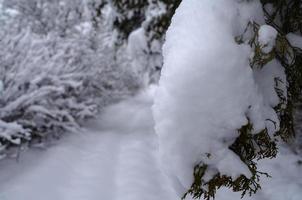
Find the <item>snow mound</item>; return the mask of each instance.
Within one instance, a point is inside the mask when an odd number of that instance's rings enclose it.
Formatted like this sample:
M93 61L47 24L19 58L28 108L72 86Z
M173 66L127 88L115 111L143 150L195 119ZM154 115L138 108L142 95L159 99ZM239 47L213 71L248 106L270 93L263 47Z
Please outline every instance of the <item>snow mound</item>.
M0 199L9 200L21 200L25 199L34 200L97 200L174 200L178 199L166 178L162 173L158 164L158 139L155 134L153 128L154 123L152 119L151 107L154 96L152 88L135 97L105 108L100 117L87 123L83 132L67 135L54 146L44 151L37 151L37 149L31 149L25 153L20 155L18 162L14 160L5 160L0 163ZM270 172L272 179L263 179L262 190L254 196L250 197L246 196L243 200L300 200L302 194L301 187L302 183L301 164L300 157L285 149L281 149L277 159L263 160L259 163L259 170ZM241 200L241 195L223 188L217 192L216 200ZM187 200L193 200L188 196Z
M274 77L284 74L276 60L272 62L272 68L266 70L254 72L250 66L249 60L253 54L252 50L247 43L237 44L234 38L243 33L249 22L263 23L261 4L257 1L249 2L233 0L228 1L220 0L187 0L182 2L173 18L172 23L168 31L163 51L164 55L164 66L156 95L153 110L156 124L155 129L159 137L161 160L164 168L169 175L177 191L182 194L190 187L193 181L193 167L201 163L206 164L212 173L204 176L210 178L218 172L225 174L233 178L243 175L250 177L250 171L235 153L228 148L238 136L238 129L250 122L253 126L255 134L268 126L266 119L273 119L278 124L278 118L272 107L279 103L277 98L269 99L272 94L276 96L274 88ZM263 44L271 43L275 35L271 28L263 26L260 31L260 38ZM275 71L274 75L265 76L267 70ZM268 127L273 133L279 127ZM266 96L268 89L270 93Z
M287 33L287 38L291 44L292 45L294 46L302 49L302 37L298 35L293 33L289 33L288 35Z
M259 36L258 40L262 48L263 53L267 53L271 52L274 46L275 46L275 42L278 32L272 27L268 25L262 25L259 30Z

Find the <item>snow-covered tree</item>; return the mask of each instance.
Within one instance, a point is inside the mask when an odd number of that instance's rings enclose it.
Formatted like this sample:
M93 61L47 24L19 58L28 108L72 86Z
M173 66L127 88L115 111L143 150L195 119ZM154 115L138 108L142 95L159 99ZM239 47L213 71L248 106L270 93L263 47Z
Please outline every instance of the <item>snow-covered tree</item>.
M180 2L180 0L151 0L121 1L109 0L112 10L112 26L116 33L115 43L119 46L126 44L129 52L129 56L132 61L132 67L137 75L142 79L142 84L146 85L153 83L158 82L160 72L162 65L162 51L161 51L164 40L165 33L170 23L173 14Z
M24 2L23 0L4 1L4 8L7 15L0 32L1 37L0 44L0 146L2 156L7 154L9 148L25 144L45 143L49 138L58 138L62 132L77 129L84 119L95 116L102 107L115 99L132 93L139 87L131 72L118 63L114 62L114 49L107 45L107 41L110 33L104 23L95 29L92 16L84 1L79 1L77 5L74 1L62 0L45 1L39 0L32 0Z
M302 45L301 41L302 31L302 2L298 0L288 0L282 1L278 0L274 1L266 0L262 0L264 13L266 17L266 22L278 30L279 36L277 41L279 48L275 51L276 57L282 64L285 69L288 82L287 107L282 116L281 125L284 133L289 133L285 135L295 135L297 139L294 142L294 148L300 152L302 148L302 132L300 127L301 121L300 117L301 113L301 99L302 77Z
M0 158L6 157L10 149L24 145L43 144L50 139L59 137L63 132L77 129L85 119L95 116L102 107L112 101L157 81L161 70L162 74L154 107L156 130L159 136L161 157L165 168L175 188L183 198L189 195L198 198L204 197L208 199L214 197L217 189L224 186L229 187L235 191L252 194L260 188L260 176L268 173L259 171L256 164L259 159L272 158L277 155L279 141L292 142L292 136L296 134L299 139L291 145L300 152L302 148L302 127L297 123L301 118L301 112L302 60L302 4L299 0L122 0L0 0L0 113ZM180 7L176 13L166 37L166 31L171 23L171 19L180 3ZM165 41L163 54L162 46Z
M301 1L266 1L232 0L228 1L220 0L183 0L173 18L171 26L168 30L164 47L164 65L155 100L154 111L156 126L156 131L159 135L161 156L165 169L170 177L175 188L183 198L189 195L197 199L203 197L207 199L214 197L217 189L224 186L243 194L253 194L261 188L259 181L262 174L268 176L267 172L260 172L256 165L259 159L271 158L275 157L278 151L278 143L282 141L290 141L294 133L294 115L295 105L300 102L302 73L301 64L301 49L297 48L301 37ZM292 37L298 38L289 43Z

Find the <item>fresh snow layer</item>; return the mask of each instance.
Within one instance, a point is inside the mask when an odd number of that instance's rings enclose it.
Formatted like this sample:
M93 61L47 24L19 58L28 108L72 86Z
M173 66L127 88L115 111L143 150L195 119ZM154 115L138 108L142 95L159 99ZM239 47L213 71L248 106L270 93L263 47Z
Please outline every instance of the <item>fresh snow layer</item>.
M302 37L298 35L293 33L289 33L287 36L287 38L291 44L292 45L295 47L297 47L301 49L302 49Z
M164 64L161 77L155 99L155 104L153 108L155 120L155 130L159 137L160 154L163 167L169 176L176 190L182 195L193 183L193 169L195 165L202 163L208 165L210 174L204 175L209 178L217 172L236 178L242 174L249 177L250 172L246 165L228 148L238 136L238 129L247 124L249 119L253 126L255 134L267 127L272 134L278 129L266 120L271 119L278 125L278 118L273 108L279 103L275 89L275 77L279 78L286 84L284 73L276 61L271 61L269 69L264 66L263 70L252 71L249 61L253 54L251 47L244 43L240 45L235 41L235 37L243 33L250 21L255 21L263 24L263 15L260 1L216 0L184 0L177 10L167 34L163 50ZM272 44L276 35L272 27L262 26L260 30L260 41L263 45Z
M267 53L271 52L273 48L275 45L276 38L278 33L272 26L266 25L262 25L259 30L258 35L259 33L258 38L259 44L261 45L263 53Z
M154 124L152 117L151 109L153 92L150 91L132 99L107 108L98 119L87 124L88 128L81 133L69 135L54 146L44 151L32 150L20 155L19 161L5 160L0 163L0 200L7 200L175 200L179 199L170 187L169 182L162 172L158 163L158 139L153 129ZM283 148L276 159L261 161L259 167L261 171L269 172L272 178L263 178L261 182L264 189L254 196L243 198L251 200L300 200L302 195L302 165L297 164L298 157ZM240 195L223 188L217 194L217 200L241 200Z
M69 135L56 145L44 151L32 150L21 155L18 162L5 160L0 163L0 200L143 200L173 200L177 199L164 175L160 170L158 162L158 147L157 138L153 130L154 124L151 111L152 99L149 94L145 93L137 97L119 104L107 108L99 119L88 123L88 127L80 133Z
M0 80L0 95L2 95L4 88L4 86L2 80Z

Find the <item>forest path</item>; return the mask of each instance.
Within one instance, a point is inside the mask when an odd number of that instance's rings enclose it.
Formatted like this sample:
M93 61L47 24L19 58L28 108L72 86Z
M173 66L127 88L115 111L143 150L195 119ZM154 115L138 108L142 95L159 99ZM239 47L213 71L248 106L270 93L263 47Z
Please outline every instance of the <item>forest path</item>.
M0 165L0 169L7 169L0 171L0 200L171 200L179 199L174 194L168 183L166 178L159 169L157 150L157 140L153 128L154 123L152 117L151 107L152 103L152 98L145 93L136 97L106 108L98 119L92 121L87 124L87 128L76 136L72 134L63 139L56 145L45 151L33 151L22 155L18 164L14 161ZM11 169L7 175L8 168Z
M154 122L152 116L151 107L153 103L152 92L146 91L135 97L106 108L98 118L89 122L81 132L72 134L67 134L55 145L44 151L32 149L22 154L18 162L11 160L0 162L0 200L179 200L180 198L176 196L167 179L160 169L158 150L158 140L154 130ZM263 189L253 196L242 198L246 200L302 200L302 165L297 163L300 157L293 154L285 148L281 148L277 159L259 161L259 171L269 172L272 178L265 178L261 181ZM242 195L223 188L217 192L216 200L239 200Z

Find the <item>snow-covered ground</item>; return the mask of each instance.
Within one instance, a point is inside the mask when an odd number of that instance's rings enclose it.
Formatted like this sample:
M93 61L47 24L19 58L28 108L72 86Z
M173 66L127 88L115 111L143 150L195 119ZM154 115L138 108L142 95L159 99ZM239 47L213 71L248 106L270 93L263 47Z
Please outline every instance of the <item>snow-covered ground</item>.
M5 161L0 164L0 200L116 200L120 199L127 200L150 200L177 199L174 195L159 167L157 159L157 140L153 130L153 122L151 112L151 108L152 100L144 95L107 108L99 119L91 122L87 124L88 128L75 135L69 135L53 147L45 151L32 150L21 155L19 162L11 161Z
M154 131L154 123L151 110L153 100L151 92L144 92L138 96L107 108L99 118L88 123L85 130L80 133L68 135L54 146L44 151L32 150L22 154L18 162L11 160L1 161L0 166L0 200L175 200L179 199L172 188L168 179L161 170L158 157L158 139ZM251 198L245 199L262 200L302 200L302 165L297 164L298 157L286 151L282 151L277 159L260 162L260 169L268 172L274 177L263 180L263 190ZM228 190L224 189L217 193L217 200L240 200L240 194L233 193Z

